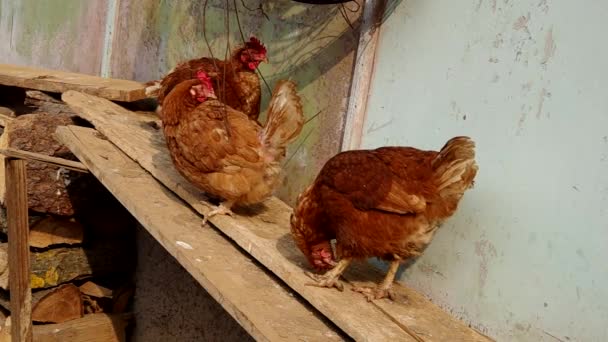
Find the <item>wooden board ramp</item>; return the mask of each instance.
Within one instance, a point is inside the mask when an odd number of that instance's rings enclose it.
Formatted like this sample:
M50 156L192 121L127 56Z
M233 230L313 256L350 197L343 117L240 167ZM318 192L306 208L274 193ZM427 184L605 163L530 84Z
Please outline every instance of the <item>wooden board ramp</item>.
M65 72L61 71L5 64L0 64L0 84L5 85L38 90L61 93L70 90L77 90L85 93L99 96L111 100L117 101L132 102L146 98L145 91L145 87L142 83L130 80L106 78L78 73Z
M368 303L363 296L349 290L350 286L368 280L378 281L379 273L372 266L367 265L347 270L345 276L349 281L344 292L328 289L305 286L310 280L303 272L308 263L293 242L289 233L289 219L291 208L273 196L256 209L249 212L239 212L234 217L224 216L213 216L210 222L281 279L345 332L357 341L490 341L487 337L471 329L436 306L419 294L399 284L395 284L394 289L399 299L395 303L385 300ZM129 111L107 100L81 93L71 91L63 94L63 100L81 116L89 121L110 141L201 214L207 214L212 207L198 190L181 176L174 168L164 142L162 132Z
M201 284L211 296L255 338L262 341L281 341L290 340L295 336L308 341L341 341L348 338L311 307L300 302L285 286L281 286L277 279L263 270L252 259L209 226L201 227L201 217L155 179L141 167L93 129L73 126L58 128L57 138L65 144L138 220L163 247Z

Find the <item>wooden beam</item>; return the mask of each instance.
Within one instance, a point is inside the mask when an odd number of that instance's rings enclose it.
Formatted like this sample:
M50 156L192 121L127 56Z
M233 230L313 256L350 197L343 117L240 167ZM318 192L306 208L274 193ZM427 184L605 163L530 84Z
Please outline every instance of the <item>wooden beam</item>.
M0 153L8 157L19 159L38 161L46 163L65 168L71 170L79 172L88 173L88 169L82 163L61 158L48 156L43 154L21 150L11 148L3 149L0 148Z
M0 84L14 86L31 89L60 93L70 90L75 90L109 99L109 100L131 102L146 98L145 91L145 86L141 83L129 80L106 78L83 74L13 65L0 64Z
M28 205L27 199L26 168L25 161L16 159L8 158L5 165L6 187L8 194L6 201L8 225L8 236L9 240L8 253L10 272L9 276L10 300L12 317L11 336L13 341L21 341L28 342L32 341L31 300L29 252Z
M240 249L225 239L223 235L208 226L201 227L201 217L187 206L136 163L114 146L110 141L102 139L95 130L74 126L58 127L57 138L68 147L138 220L147 230L201 285L241 326L257 340L277 341L297 337L302 340L315 341L339 341L345 339L339 330L325 320L308 305L302 302L278 280L261 268ZM370 321L370 329L375 325Z
M395 340L412 341L440 334L451 336L453 340L488 341L486 337L470 329L464 324L443 311L419 294L414 306L408 301L369 303L360 294L350 291L348 283L344 292L328 289L305 286L311 280L303 273L309 264L294 244L289 231L289 220L292 208L273 196L252 212L240 212L241 215L211 217L210 222L281 279L339 327L356 340ZM171 161L162 132L142 123L142 119L125 109L106 100L75 92L63 93L63 100L97 128L108 139L201 214L206 214L213 208L205 199L204 195L177 172ZM393 288L399 299L416 292L396 282ZM351 285L359 285L353 269L346 272L346 277ZM418 314L424 311L434 312L433 319L417 320ZM367 264L364 272L368 277L379 273ZM85 165L91 166L81 157L84 152L73 151Z
M360 148L367 109L367 104L373 75L377 44L380 32L380 27L386 6L388 0L365 0L360 29L358 46L356 52L355 62L344 129L342 145L341 150L351 150Z

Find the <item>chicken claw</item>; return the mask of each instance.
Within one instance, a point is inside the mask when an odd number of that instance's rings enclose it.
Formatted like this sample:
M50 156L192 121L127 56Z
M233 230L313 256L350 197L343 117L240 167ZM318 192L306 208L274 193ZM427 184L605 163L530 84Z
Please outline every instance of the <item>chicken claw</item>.
M381 283L374 287L358 286L352 288L353 291L358 292L364 294L368 301L370 302L377 299L388 298L394 301L396 297L391 288L397 271L400 263L399 259L391 262L391 263L385 277Z
M321 275L314 274L309 272L305 272L306 275L315 281L315 283L306 283L307 286L326 287L330 288L335 287L340 291L344 291L344 286L339 280L340 276L348 266L353 259L349 257L340 260L334 268Z
M231 210L232 203L225 204L227 202L223 202L215 209L211 211L207 214L204 217L202 224L203 226L207 223L208 219L214 216L219 215L227 215L232 216L233 212Z
M353 287L352 290L363 294L369 302L380 299L387 298L394 301L396 297L394 293L390 288L386 289L379 286L375 287L365 287Z
M307 286L325 287L330 288L334 287L340 291L344 291L344 285L338 280L339 276L336 277L332 275L328 275L329 272L323 275L314 274L310 272L305 272L306 275L316 282L309 282L304 284Z

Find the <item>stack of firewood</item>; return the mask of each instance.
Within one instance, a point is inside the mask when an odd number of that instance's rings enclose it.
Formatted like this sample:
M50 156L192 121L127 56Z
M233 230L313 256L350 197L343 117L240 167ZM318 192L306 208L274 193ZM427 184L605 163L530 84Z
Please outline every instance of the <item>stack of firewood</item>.
M86 325L94 328L109 322L116 328L116 319L125 319L130 299L133 295L134 287L131 283L135 264L134 232L135 220L91 174L71 170L39 161L27 161L27 181L30 234L30 249L32 304L32 318L35 324L45 324L49 326L34 326L34 336L41 331L55 331L63 329L69 324ZM13 87L0 86L0 149L11 149L38 153L43 155L71 160L76 160L69 150L57 142L54 137L56 127L62 125L88 125L77 118L68 106L50 94ZM0 327L10 325L10 320L3 322L10 314L8 279L7 236L6 210L4 206L6 196L4 172L4 157L0 153ZM79 341L71 335L70 341Z

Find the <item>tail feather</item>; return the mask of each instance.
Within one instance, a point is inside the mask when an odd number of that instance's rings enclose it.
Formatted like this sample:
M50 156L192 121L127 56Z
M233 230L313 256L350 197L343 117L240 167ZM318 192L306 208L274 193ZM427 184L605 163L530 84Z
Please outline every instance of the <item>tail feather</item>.
M159 91L161 87L161 81L159 80L153 80L155 81L150 81L143 84L146 86L145 91L146 96L149 97L157 97L159 93Z
M444 146L434 160L432 164L436 176L439 191L442 196L462 195L465 190L473 186L474 180L478 167L475 161L475 143L468 137L456 137L449 140Z
M287 145L297 138L302 129L304 122L304 117L300 98L297 93L295 83L287 80L282 80L276 85L271 98L268 110L268 118L260 137L262 144L266 149L268 154L275 159L284 156Z

